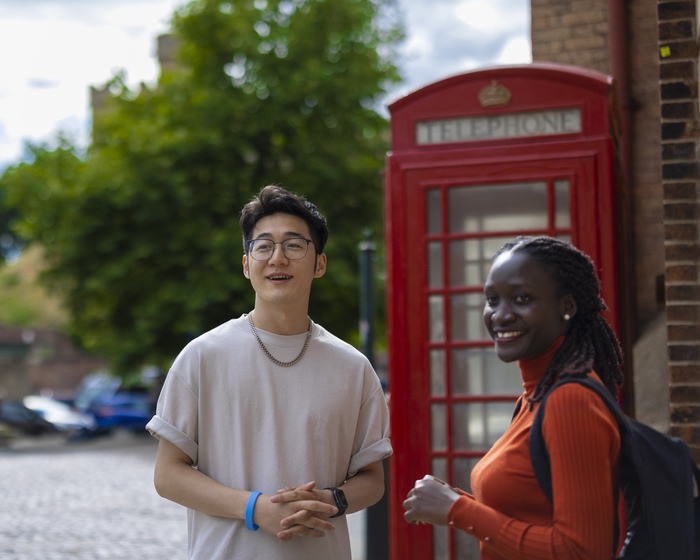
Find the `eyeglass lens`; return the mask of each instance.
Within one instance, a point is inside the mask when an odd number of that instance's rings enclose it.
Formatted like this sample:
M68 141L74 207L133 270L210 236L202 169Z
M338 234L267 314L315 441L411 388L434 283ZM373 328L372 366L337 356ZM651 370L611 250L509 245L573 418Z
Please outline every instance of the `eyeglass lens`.
M275 242L265 239L259 239L250 241L250 255L256 260L268 260L273 254L275 249L275 245L281 244L284 255L291 260L297 260L305 257L308 250L308 240L301 238L291 238L280 242Z

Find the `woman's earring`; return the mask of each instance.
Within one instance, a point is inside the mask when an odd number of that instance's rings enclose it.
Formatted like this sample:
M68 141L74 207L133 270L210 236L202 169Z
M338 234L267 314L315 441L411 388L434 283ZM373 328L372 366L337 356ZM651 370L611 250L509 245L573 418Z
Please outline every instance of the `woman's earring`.
M572 318L571 317L568 313L564 315L564 320L568 321Z

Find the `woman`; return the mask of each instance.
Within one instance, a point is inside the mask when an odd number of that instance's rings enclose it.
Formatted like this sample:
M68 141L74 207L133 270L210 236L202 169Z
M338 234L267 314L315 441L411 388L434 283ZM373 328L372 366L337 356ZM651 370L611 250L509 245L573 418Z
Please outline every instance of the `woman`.
M494 341L497 357L506 362L518 361L524 386L521 406L507 431L475 467L471 476L473 496L430 476L416 482L404 503L406 521L417 523L448 524L480 540L481 559L579 559L594 560L611 558L618 543L615 528L618 494L617 475L620 440L617 424L601 399L584 387L574 383L560 387L549 397L542 432L549 453L552 473L553 504L548 501L535 478L528 449L529 430L536 411L544 395L558 378L569 376L589 376L601 382L615 395L622 382L620 347L610 327L600 314L606 307L600 296L600 285L591 259L568 243L548 237L522 238L505 245L495 257L485 285L484 323Z

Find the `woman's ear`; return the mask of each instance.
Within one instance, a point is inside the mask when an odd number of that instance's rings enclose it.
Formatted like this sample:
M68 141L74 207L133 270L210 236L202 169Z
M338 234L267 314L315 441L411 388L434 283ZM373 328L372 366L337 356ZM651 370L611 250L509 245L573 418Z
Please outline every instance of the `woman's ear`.
M573 319L577 312L577 306L576 301L571 294L565 294L560 300L560 315L565 321L569 321Z

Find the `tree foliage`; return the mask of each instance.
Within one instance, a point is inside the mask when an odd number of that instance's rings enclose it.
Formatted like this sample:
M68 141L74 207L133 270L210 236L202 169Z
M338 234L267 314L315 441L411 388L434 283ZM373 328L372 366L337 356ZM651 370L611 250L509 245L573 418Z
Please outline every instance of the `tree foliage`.
M314 318L344 338L357 329L358 244L366 227L381 235L382 191L380 174L387 146L387 123L375 110L388 87L398 80L391 49L401 32L386 12L387 2L380 0L249 0L233 2L197 0L174 15L172 28L179 45L176 67L163 71L157 87L131 91L118 74L108 86L113 95L96 114L88 158L81 158L66 144L51 152L34 146L34 161L7 170L0 185L21 216L16 232L45 246L47 263L46 281L64 297L72 318L73 329L88 349L109 356L121 370L147 363L166 364L189 338L252 308L253 292L241 269L242 246L238 220L241 207L266 184L278 184L311 199L327 217L332 231L328 246L329 270L313 289L311 311Z

